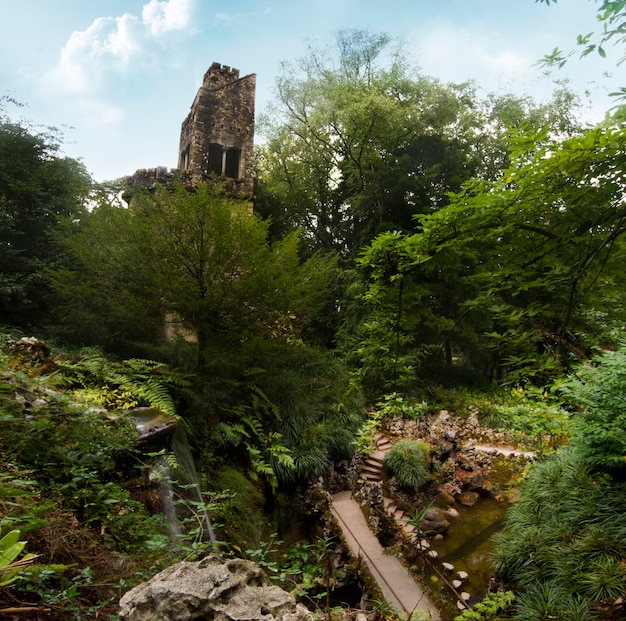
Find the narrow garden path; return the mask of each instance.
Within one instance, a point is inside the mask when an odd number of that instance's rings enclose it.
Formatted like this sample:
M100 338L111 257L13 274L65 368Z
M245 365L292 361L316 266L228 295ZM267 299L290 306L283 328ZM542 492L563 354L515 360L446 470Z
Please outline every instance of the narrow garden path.
M419 609L429 613L431 619L439 619L437 610L420 586L411 576L407 568L394 556L386 555L380 543L369 527L358 503L352 499L350 492L339 492L332 497L332 510L343 532L344 536L353 556L362 558L379 588L386 602L397 610L408 614Z
M386 555L382 546L370 529L358 503L352 499L350 492L339 492L332 497L332 511L338 522L353 556L362 558L379 587L385 601L399 611L410 614L419 609L431 616L424 618L439 619L438 611L408 570L395 556ZM362 475L372 481L380 480L384 455L392 445L382 434L377 440L377 450L370 455L363 466ZM389 499L385 499L386 510L402 523L406 516L394 515L399 512ZM402 527L410 537L415 528L405 523Z

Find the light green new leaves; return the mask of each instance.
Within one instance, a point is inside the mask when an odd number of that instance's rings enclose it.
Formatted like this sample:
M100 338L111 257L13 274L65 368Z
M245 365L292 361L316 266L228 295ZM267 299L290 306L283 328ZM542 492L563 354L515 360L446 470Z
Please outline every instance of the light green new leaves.
M0 540L0 588L4 588L16 580L20 571L35 559L36 555L30 553L23 556L20 560L16 560L22 552L26 544L26 541L19 541L20 530L12 530Z

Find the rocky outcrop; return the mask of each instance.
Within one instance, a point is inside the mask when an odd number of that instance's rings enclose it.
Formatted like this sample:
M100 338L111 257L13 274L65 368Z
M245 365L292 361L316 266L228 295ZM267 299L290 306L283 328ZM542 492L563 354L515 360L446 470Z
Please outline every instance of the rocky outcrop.
M120 621L196 621L200 619L210 619L214 621L312 621L312 614L288 593L279 587L271 584L263 570L253 562L240 559L222 560L215 557L207 557L197 562L181 562L168 568L126 593L120 601Z

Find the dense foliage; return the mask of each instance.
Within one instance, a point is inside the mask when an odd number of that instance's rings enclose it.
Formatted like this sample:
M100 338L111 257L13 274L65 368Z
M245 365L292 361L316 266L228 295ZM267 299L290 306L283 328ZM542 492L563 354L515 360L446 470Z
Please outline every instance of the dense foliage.
M579 446L570 446L550 459L535 466L525 486L519 502L513 505L508 514L504 531L499 535L494 564L497 574L519 593L516 606L518 620L529 621L552 617L565 620L587 620L612 618L612 609L620 610L620 602L626 594L626 570L623 559L626 553L626 532L622 517L626 508L626 488L623 481L616 481L605 475L593 472Z
M479 99L475 84L444 84L408 66L399 49L393 49L391 38L381 33L340 31L334 49L326 50L310 49L308 56L293 63L285 63L277 84L278 100L274 114L265 121L265 142L258 152L257 210L272 217L275 234L282 234L301 226L308 249L334 249L352 258L380 232L390 230L412 230L414 214L431 213L448 203L447 193L456 191L474 175L492 179L508 161L506 138L509 127L527 123L535 127L547 124L560 133L570 131L576 126L572 114L573 96L564 89L558 90L549 105L539 105L531 100L504 95Z
M563 141L549 138L544 134L520 135L513 141L513 163L496 182L475 181L451 199L450 205L419 219L419 231L410 235L392 232L379 236L364 252L359 262L369 273L369 286L362 299L370 311L362 327L364 347L361 356L363 368L370 373L386 374L389 382L410 381L421 355L451 363L453 357L476 369L513 384L531 381L546 385L578 360L588 359L594 348L609 343L611 330L624 320L623 281L624 237L626 221L624 207L626 130L597 127ZM391 355L384 359L374 353L385 348Z
M625 350L623 345L615 352L607 352L591 366L583 365L562 390L567 404L577 409L574 419L575 431L567 446L550 458L534 466L525 484L519 501L509 510L503 532L498 535L494 566L498 576L520 593L516 604L517 618L521 620L544 619L549 616L567 620L618 618L623 611L622 601L626 594L626 530L622 517L626 509L626 489L624 473L626 456L623 415L624 381L626 374Z
M626 591L624 512L626 354L619 335L625 323L626 135L619 111L599 127L582 128L575 118L576 96L561 86L547 105L505 94L480 97L476 84L446 85L409 67L386 34L344 31L331 55L311 48L308 57L283 67L275 112L262 123L266 139L258 148L255 204L229 195L214 181L192 188L177 183L143 192L126 188L123 179L92 188L81 162L60 156L60 134L10 120L0 107L0 322L13 328L44 330L55 339L86 349L32 366L27 360L3 358L0 379L0 530L0 546L22 554L21 536L40 557L21 583L20 597L39 612L62 616L99 615L126 584L110 576L124 574L131 583L167 562L207 552L201 528L189 529L180 547L171 547L162 517L149 513L150 499L129 493L127 468L142 471L148 457L137 448L127 410L136 406L153 406L180 419L189 434L202 479L228 491L209 506L214 515L230 521L223 533L235 551L256 545L278 499L358 449L369 450L383 417L418 418L434 406L465 413L463 385L509 388L505 403L492 404L492 392L470 393L482 419L535 449L555 454L533 468L499 540L495 565L500 578L515 589L518 619L604 619L621 612ZM429 478L428 446L408 440L388 451L385 464L403 489L416 492ZM602 35L580 37L583 55L623 40L625 2L601 2ZM299 569L282 572L319 585L330 542L313 552L304 546L292 554ZM486 616L511 601L508 593L484 604ZM379 405L363 427L364 398ZM194 521L197 508L189 502L179 514ZM567 59L556 49L544 62L560 64Z
M57 263L52 237L53 233L63 219L76 217L85 211L84 202L89 193L90 179L81 162L59 155L61 135L53 128L35 129L24 123L11 121L5 112L4 104L12 100L0 97L0 319L4 324L21 325L41 325L42 316L48 309L44 293L46 288L45 270Z

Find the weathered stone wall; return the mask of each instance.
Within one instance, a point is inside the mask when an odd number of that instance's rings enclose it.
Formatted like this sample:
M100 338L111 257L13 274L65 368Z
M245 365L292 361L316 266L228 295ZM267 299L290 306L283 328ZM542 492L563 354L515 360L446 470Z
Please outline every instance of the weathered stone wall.
M179 152L178 169L189 172L193 183L200 183L215 174L226 179L230 192L252 196L253 191L253 154L256 75L251 74L240 79L239 70L213 63L204 76L203 84L198 91L189 113L182 125Z

